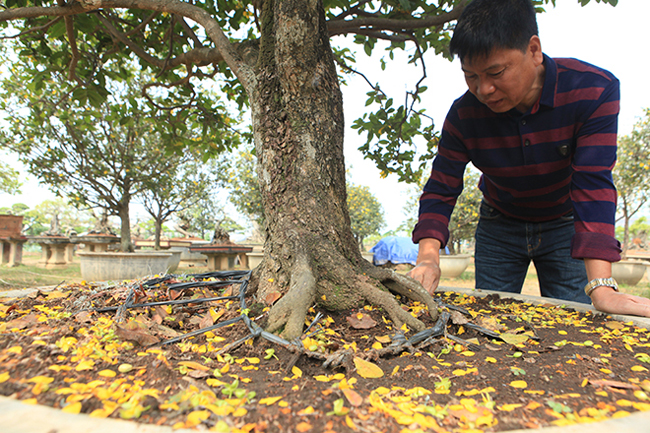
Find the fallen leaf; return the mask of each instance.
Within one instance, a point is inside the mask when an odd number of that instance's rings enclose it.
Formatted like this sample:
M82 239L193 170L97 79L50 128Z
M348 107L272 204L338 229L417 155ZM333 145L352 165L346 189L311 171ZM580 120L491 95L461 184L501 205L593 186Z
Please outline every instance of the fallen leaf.
M462 313L455 311L455 310L451 312L450 317L454 325L463 325L467 323L469 323L469 319L465 317Z
M506 327L498 322L495 317L489 316L481 316L476 319L477 325L488 329L497 332L503 331Z
M363 397L362 397L355 391L351 389L343 389L342 391L345 396L350 404L355 407L356 407L360 406L363 402Z
M625 389L638 390L641 388L637 385L629 383L611 380L591 380L590 378L589 383L594 386L605 386L614 388Z
M265 298L265 302L268 306L273 304L282 296L280 292L276 291L271 291L273 292L268 293Z
M521 389L527 388L527 384L526 381L520 380L516 380L518 381L512 381L510 384L511 387Z
M115 333L120 339L133 342L142 346L148 346L156 343L160 341L157 337L151 334L148 330L140 328L136 325L130 325L134 322L128 322L124 328L119 325L115 325Z
M351 326L356 329L368 329L372 328L378 324L372 319L369 315L361 313L357 313L359 314L354 314L350 316L346 317L346 319ZM357 316L361 316L360 318Z
M608 321L605 326L610 329L615 330L620 330L624 328L626 326L622 323L617 321Z
M504 342L513 345L521 344L527 341L529 337L525 334L504 333L499 336Z
M354 357L353 360L358 373L361 377L366 378L378 378L383 376L384 374L383 370L375 364L371 362L362 359L358 357Z
M303 433L311 429L312 429L312 425L306 422L300 422L295 427L298 432Z

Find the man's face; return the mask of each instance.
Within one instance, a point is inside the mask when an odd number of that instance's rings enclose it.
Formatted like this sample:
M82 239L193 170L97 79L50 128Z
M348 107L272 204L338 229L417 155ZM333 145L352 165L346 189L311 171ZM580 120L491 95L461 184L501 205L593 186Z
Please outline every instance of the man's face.
M469 59L465 59L462 63L462 68L469 91L492 110L497 113L503 113L515 108L522 112L527 111L536 101L540 95L544 77L543 56L538 36L533 36L525 53L517 49L494 49L490 55Z

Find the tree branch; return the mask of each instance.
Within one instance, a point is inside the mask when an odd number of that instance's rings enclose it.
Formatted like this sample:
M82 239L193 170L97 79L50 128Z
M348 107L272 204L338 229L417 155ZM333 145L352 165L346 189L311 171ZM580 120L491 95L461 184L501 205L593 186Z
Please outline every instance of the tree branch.
M332 20L328 21L328 29L330 36L351 33L358 33L363 30L372 30L377 31L384 30L397 32L438 26L457 19L468 2L468 0L463 0L449 12L445 12L436 16L429 16L422 18L401 19L383 18L374 18L370 17L356 18L349 20Z

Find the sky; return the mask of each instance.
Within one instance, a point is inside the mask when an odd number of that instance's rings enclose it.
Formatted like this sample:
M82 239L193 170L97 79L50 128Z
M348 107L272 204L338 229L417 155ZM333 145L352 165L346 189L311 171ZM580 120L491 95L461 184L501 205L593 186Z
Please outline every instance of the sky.
M546 13L538 15L539 32L543 51L551 57L575 57L608 70L621 80L621 110L619 118L619 135L628 135L646 107L650 107L650 86L646 85L647 79L647 62L645 58L647 38L647 19L650 15L650 1L637 1L623 0L615 7L592 0L586 7L581 7L576 0L556 0L557 7L548 6ZM386 221L385 230L394 230L407 218L403 209L413 189L398 182L394 174L382 179L372 162L364 160L357 148L365 142L365 138L349 127L354 120L362 115L365 109L366 92L370 90L365 81L358 77L348 79L349 85L343 88L344 107L346 119L345 162L351 173L351 182L360 185L366 185L382 204ZM423 98L424 106L439 130L451 103L467 90L457 59L453 63L429 53L425 58L428 77L424 83L428 88ZM383 90L398 101L402 101L405 90L410 89L420 76L421 70L417 68L410 68L398 60L389 64L385 71L379 71L376 66L369 72L365 71L371 82L379 82ZM9 206L15 203L24 203L33 208L44 200L53 199L54 195L27 174L23 167L13 157L0 153L2 158L25 175L22 195L12 196L0 193L0 207ZM361 61L365 55L360 54L356 57ZM334 44L341 43L335 39Z

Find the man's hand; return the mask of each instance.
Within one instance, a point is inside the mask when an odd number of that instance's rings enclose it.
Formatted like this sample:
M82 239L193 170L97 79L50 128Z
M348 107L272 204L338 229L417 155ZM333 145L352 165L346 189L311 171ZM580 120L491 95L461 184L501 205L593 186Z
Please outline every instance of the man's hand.
M433 294L439 283L441 273L439 265L439 262L429 261L418 261L419 263L406 275L421 283L424 288L431 294Z
M592 303L597 310L607 313L614 314L630 315L650 317L650 299L618 292L610 287L602 286L595 288L591 295Z
M441 273L439 265L439 252L441 244L439 240L431 238L420 239L419 246L418 257L416 263L416 267L411 270L407 275L420 283L431 295L435 291L439 283Z

